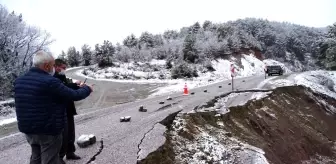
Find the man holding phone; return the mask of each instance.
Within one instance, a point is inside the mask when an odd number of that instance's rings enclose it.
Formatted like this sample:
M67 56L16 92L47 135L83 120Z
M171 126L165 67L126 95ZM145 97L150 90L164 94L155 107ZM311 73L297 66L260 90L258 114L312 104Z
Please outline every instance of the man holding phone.
M67 121L67 126L65 126L63 136L63 140L62 147L60 153L60 157L62 162L65 163L63 160L64 156L66 156L66 159L71 160L76 160L81 159L80 157L75 154L75 130L74 115L77 115L75 105L73 101L67 103L66 107ZM67 66L66 62L60 59L56 59L55 62L55 73L54 77L58 78L59 79L68 87L76 90L79 89L82 84L84 84L79 81L75 83L73 83L68 81L65 75L65 71L67 67Z

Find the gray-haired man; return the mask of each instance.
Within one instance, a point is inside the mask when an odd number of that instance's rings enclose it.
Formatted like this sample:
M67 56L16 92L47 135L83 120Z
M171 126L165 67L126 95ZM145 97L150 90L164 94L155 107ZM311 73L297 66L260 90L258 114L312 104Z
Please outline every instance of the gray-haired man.
M58 79L53 76L55 72L54 65L54 59L52 55L40 50L33 57L33 67L24 75L16 79L14 85L16 113L17 114L18 126L19 130L26 135L27 140L31 147L32 153L30 160L30 164L60 164L59 152L62 144L62 132L66 123L65 104L69 101L76 101L84 99L89 96L92 91L92 87L84 85L76 91L67 87Z

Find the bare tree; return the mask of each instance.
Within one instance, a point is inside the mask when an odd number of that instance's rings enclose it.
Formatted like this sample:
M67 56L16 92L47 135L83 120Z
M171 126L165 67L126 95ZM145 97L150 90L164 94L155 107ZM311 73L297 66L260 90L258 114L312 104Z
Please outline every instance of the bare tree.
M50 34L45 31L41 31L39 28L27 25L22 19L22 15L20 14L18 15L13 12L9 13L7 9L4 6L0 5L0 75L1 73L0 82L0 100L5 98L11 95L12 83L16 77L24 72L32 66L32 58L33 54L40 50L44 50L48 51L48 47L52 42Z

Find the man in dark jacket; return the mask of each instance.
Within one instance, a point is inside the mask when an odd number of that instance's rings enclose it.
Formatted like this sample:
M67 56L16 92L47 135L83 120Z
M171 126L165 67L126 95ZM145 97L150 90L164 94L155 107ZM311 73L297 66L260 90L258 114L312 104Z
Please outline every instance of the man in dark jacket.
M75 130L74 115L78 115L77 114L75 106L74 101L69 101L66 105L67 122L67 126L65 128L63 134L63 138L62 147L60 153L60 157L62 160L66 154L66 159L73 160L77 160L81 158L74 153L76 149L75 146ZM56 59L55 62L55 74L54 76L62 81L64 85L68 86L68 87L76 90L79 89L80 82L74 83L70 83L67 79L65 75L65 71L67 67L66 62L60 59Z
M92 86L82 85L76 90L67 87L58 79L53 76L55 71L54 66L54 59L52 55L40 50L33 57L33 67L24 75L16 79L14 86L15 96L14 94L18 127L20 131L25 134L27 140L31 147L32 154L30 160L30 164L60 164L59 152L62 144L62 134L64 127L66 124L66 103L70 101L78 101L84 99L89 96L92 91Z

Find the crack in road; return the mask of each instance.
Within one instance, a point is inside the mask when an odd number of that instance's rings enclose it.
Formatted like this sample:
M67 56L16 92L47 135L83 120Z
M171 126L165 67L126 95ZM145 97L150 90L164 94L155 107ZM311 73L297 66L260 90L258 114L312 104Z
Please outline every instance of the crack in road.
M233 91L223 94L219 96L215 96L214 98L207 102L205 104L198 107L198 106L194 108L194 111L197 111L197 109L204 108L208 108L214 106L214 105L218 100L219 98L223 98L229 96L230 94L237 93L243 93L258 92L269 92L273 91L273 89L271 90L255 89L251 89L253 90L247 90Z
M95 153L86 164L90 164L95 161L97 156L101 153L104 147L103 140L104 139L101 139L100 144L101 144L99 148L98 152Z
M169 114L167 117L160 121L155 123L144 135L141 139L139 144L138 145L137 159L137 163L140 162L141 159L139 159L140 155L139 153L141 152L141 148L140 147L143 141L146 137L147 133L148 134L154 129L157 124L160 124L166 126L168 128L175 118L177 114L181 112L183 110L179 110L179 111Z
M146 137L147 134L151 132L154 128L156 124L160 123L161 122L157 122L151 127L152 128L148 130L141 139L139 144L138 145L137 160L138 162L139 160L140 154L139 154L141 150L141 148L140 147L143 141Z
M172 105L176 105L181 102L182 102L182 100L178 100L180 101L174 102L175 103L165 105L156 110L155 112L167 109L168 108L174 106Z

